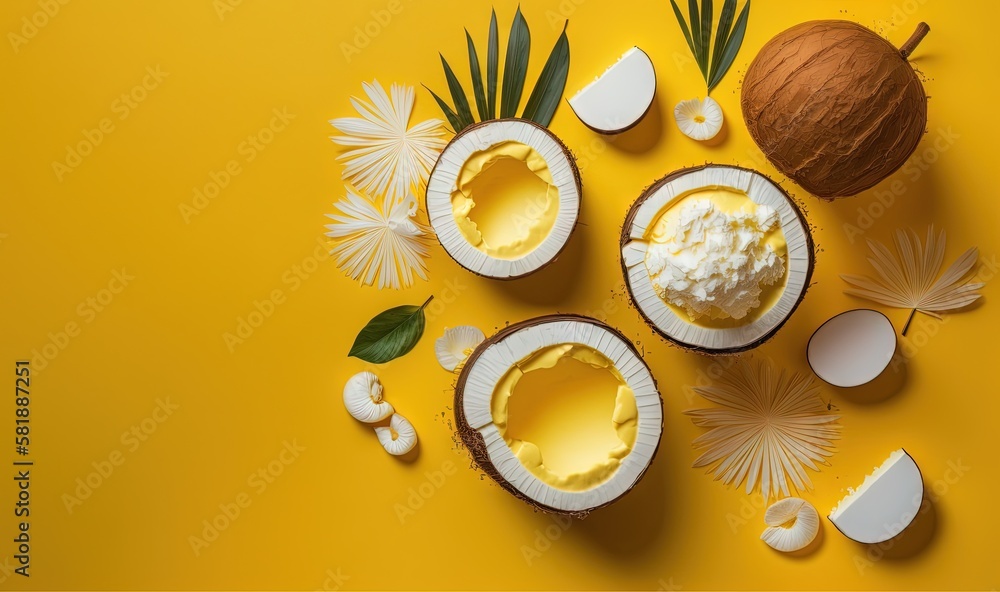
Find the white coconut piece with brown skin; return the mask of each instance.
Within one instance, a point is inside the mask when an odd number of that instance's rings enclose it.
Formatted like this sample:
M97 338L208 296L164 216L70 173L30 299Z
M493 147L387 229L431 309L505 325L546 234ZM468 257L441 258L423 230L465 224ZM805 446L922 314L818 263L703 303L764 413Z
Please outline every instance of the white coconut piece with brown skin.
M429 221L440 243L448 254L462 267L480 276L505 280L520 278L535 272L553 262L566 246L576 226L581 206L582 186L578 169L572 155L564 144L546 128L534 122L518 118L485 121L468 127L454 137L444 149L429 177L426 195L426 209ZM538 246L520 256L509 258L493 257L474 246L463 234L455 220L453 209L453 195L458 189L459 178L467 161L473 156L505 143L523 144L535 150L544 161L558 195L558 209L551 229Z
M749 350L765 342L780 329L801 301L810 283L814 262L814 248L809 228L799 208L779 186L757 171L729 165L706 165L675 171L646 189L627 214L620 238L621 264L630 298L648 324L662 337L683 348L710 354L729 354ZM678 315L658 294L645 262L649 243L645 237L647 231L672 201L695 191L714 188L727 189L744 194L756 204L769 206L777 212L787 248L787 279L780 297L774 305L755 320L733 327L716 328L697 325Z
M455 387L455 409L457 430L479 468L514 496L542 511L584 517L591 511L615 502L631 490L646 472L658 448L663 427L662 401L652 374L633 345L617 331L597 320L585 316L563 314L540 317L509 326L484 342L470 355ZM564 344L581 344L599 352L611 361L634 395L637 412L636 440L617 469L608 479L592 488L579 491L567 491L552 486L537 477L521 463L495 425L491 407L494 390L507 371L536 351Z
M869 309L856 309L838 314L825 322L812 334L807 346L807 360L814 373L825 382L838 387L854 387L869 383L881 375L891 362L896 350L897 342L894 329L888 318L880 312Z
M588 128L603 134L615 134L624 132L638 124L648 112L653 103L656 89L656 78L653 64L648 55L638 47L632 47L626 52L598 78L575 94L568 102L576 115Z
M913 458L903 448L894 451L874 472L865 477L864 481L856 490L852 489L830 513L829 519L846 537L861 543L872 544L881 543L897 536L907 528L918 514L923 504L924 489L922 475Z

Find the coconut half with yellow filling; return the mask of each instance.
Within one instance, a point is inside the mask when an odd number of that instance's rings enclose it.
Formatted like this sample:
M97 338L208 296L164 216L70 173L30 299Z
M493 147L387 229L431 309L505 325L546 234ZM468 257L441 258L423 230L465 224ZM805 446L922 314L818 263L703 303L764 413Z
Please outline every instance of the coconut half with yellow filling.
M654 378L633 345L616 330L592 318L575 315L547 315L512 325L483 342L469 357L455 387L455 412L458 432L478 466L506 490L537 509L581 517L624 496L640 481L657 451L663 426L662 402Z
M479 123L468 127L453 138L443 151L430 175L427 188L426 209L430 223L446 252L461 266L478 275L499 279L515 279L537 271L555 260L566 245L578 221L582 191L579 173L571 153L549 130L529 120L510 118Z
M735 353L755 348L775 334L795 310L808 288L814 264L814 249L809 229L798 206L780 187L759 172L735 166L708 165L674 171L645 190L627 214L620 239L621 263L630 298L648 324L664 338L685 348L706 353Z

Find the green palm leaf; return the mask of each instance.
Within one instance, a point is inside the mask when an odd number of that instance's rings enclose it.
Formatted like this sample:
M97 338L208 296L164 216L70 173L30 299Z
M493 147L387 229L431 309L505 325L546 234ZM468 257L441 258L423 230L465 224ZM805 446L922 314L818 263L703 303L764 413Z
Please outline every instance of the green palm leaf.
M731 34L727 40L717 69L713 76L708 80L708 89L709 93L715 88L732 65L738 53L744 38L748 21L750 5L750 0L747 0L734 26Z
M471 36L467 30L465 30L469 55L470 70L477 110L481 121L485 121L490 118L486 101L486 97L483 85L479 61L477 53Z
M494 118L496 113L497 79L498 81L498 35L496 15L495 10L492 10L489 32L487 63L487 103L488 119Z
M500 118L515 117L520 101L525 81L530 50L530 33L519 7L518 8L512 24L508 42L504 68L500 114Z
M701 59L700 63L703 76L707 78L709 70L709 48L712 36L713 16L713 0L702 0L702 7L700 19L701 27L701 46L700 51L701 55Z
M452 126L453 130L457 133L464 128L458 116L453 109L435 93L425 85L422 85L433 97Z
M680 26L686 41L693 56L696 55L695 48L692 37L686 22L679 8L674 0L670 0L676 18Z
M529 98L522 117L533 121L545 127L549 125L562 96L566 83L568 72L570 55L568 39L566 33L567 22L561 34L548 58Z
M731 29L736 12L736 0L725 0L720 17L719 27L716 36L712 54L711 65L709 71L709 80L715 77L722 54Z
M456 109L455 108L462 129L474 123L469 103L464 90L445 58L441 54L441 60L445 73L451 95ZM456 128L456 132L461 131Z

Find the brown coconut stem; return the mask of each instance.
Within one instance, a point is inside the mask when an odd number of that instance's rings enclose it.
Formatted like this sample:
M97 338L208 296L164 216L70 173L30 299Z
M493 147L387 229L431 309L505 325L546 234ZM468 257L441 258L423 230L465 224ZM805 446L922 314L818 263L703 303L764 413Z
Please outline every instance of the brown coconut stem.
M924 22L920 22L915 31L911 36L900 48L900 53L904 59L907 59L930 30L930 27Z

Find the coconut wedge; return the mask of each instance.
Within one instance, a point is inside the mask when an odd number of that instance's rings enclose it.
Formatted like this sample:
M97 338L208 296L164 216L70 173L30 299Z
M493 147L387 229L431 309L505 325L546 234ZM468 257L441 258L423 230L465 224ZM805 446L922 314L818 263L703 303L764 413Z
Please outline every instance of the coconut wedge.
M776 333L796 309L808 288L814 265L814 248L809 229L799 208L784 190L759 172L735 166L706 165L676 171L659 180L642 193L627 214L620 238L621 264L630 298L648 324L664 338L684 348L710 354L736 353L757 347ZM672 209L703 194L724 194L743 204L738 207L722 204L738 213L748 208L757 208L777 217L784 277L759 296L760 302L746 316L727 318L723 315L694 319L682 309L661 297L661 287L655 284L646 257L655 248L653 235L660 226L660 220ZM755 298L738 291L744 306Z
M653 102L656 89L656 78L653 64L648 55L638 47L632 47L626 52L598 78L575 94L568 102L576 115L588 128L603 134L616 134L626 131L639 123L649 110Z
M445 148L430 175L427 189L426 208L430 223L444 249L459 265L480 276L505 280L526 276L552 263L566 246L578 220L581 203L582 185L574 158L564 144L546 128L527 120L510 118L483 122L470 126L454 137Z
M479 345L464 365L455 389L455 410L457 430L479 468L514 496L542 511L582 517L621 498L635 486L647 470L658 448L663 427L662 401L652 374L632 344L619 332L593 318L575 315L548 315L509 326ZM580 433L587 419L584 407L592 406L590 391L603 381L616 385L601 394L596 410L602 418L589 433ZM538 431L539 424L548 422L547 430Z
M858 542L871 544L884 542L898 535L911 524L923 505L923 482L921 473L913 458L903 448L892 452L888 459L871 474L866 477L860 487L850 491L830 513L829 519L844 535Z

